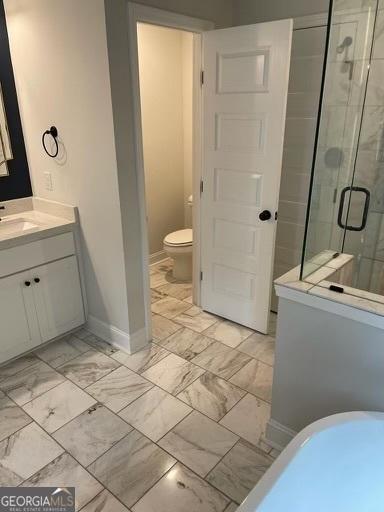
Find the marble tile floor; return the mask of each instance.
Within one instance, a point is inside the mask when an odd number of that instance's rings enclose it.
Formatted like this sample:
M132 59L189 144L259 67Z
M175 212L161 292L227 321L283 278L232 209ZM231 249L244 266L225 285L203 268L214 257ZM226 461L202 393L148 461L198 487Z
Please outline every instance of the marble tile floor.
M155 339L151 346L133 355L122 352L84 329L0 367L0 485L43 486L76 486L76 510L86 512L185 512L233 512L273 461L276 454L262 439L269 416L274 354L274 334L275 318L272 318L270 335L266 336L202 311L192 304L190 283L176 283L170 275L171 263L167 260L151 267Z

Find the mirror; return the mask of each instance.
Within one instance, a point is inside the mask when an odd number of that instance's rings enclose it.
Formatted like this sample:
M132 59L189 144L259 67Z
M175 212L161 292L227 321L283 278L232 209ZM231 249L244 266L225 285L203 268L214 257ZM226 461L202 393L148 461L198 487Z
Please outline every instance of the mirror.
M7 121L4 103L2 91L0 83L0 176L8 176L8 170L7 161L13 159L11 144L9 134Z

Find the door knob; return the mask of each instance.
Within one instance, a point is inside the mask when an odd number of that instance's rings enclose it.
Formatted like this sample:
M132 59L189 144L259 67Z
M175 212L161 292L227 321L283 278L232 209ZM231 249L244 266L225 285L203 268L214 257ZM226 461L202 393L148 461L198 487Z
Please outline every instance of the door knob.
M34 277L34 282L37 283L41 282L40 281L40 278L36 277L35 279Z
M31 282L29 281L25 281L25 283L24 283L26 287L27 287L31 286Z
M270 219L271 219L272 215L270 211L266 210L263 210L259 215L259 219L262 221L266 221Z

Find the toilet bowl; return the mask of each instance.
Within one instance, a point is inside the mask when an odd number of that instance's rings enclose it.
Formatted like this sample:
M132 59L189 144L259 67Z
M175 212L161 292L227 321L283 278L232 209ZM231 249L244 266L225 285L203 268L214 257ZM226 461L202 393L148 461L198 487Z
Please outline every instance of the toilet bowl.
M169 234L165 237L163 242L164 250L169 257L173 259L173 277L178 280L185 281L190 281L192 278L192 256L193 234L192 229L185 229L176 231Z

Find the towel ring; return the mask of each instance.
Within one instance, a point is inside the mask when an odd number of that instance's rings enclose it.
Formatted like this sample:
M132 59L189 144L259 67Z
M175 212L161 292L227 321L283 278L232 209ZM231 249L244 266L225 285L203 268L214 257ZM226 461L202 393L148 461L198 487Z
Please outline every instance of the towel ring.
M58 135L58 131L56 127L52 125L50 129L45 131L42 136L42 144L44 149L48 156L49 156L53 158L57 157L59 151L59 147L57 139ZM51 135L55 143L56 148L54 153L52 154L49 152L46 146L45 142L45 138L47 135Z

